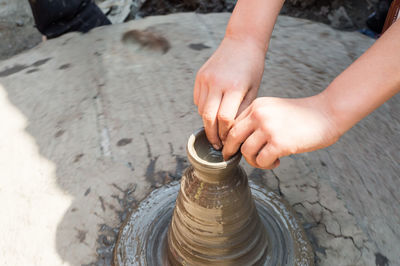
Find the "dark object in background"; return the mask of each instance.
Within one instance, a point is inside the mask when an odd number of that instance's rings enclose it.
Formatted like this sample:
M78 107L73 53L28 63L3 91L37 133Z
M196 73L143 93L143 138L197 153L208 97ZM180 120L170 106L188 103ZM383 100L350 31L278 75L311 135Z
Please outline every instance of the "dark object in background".
M388 14L389 8L392 2L392 0L380 0L378 4L375 12L370 15L366 22L367 27L371 30L376 34L380 34L382 31L385 21L387 14Z
M141 7L138 13L139 16L143 17L151 15L163 15L171 13L182 12L196 12L200 13L219 12L232 12L235 5L236 0L172 0L147 0Z
M96 27L112 24L92 0L29 0L37 29L49 39L57 37L68 32L76 31L84 33Z
M398 18L399 20L400 12L400 0L394 0L391 5L388 12L382 32L382 35Z

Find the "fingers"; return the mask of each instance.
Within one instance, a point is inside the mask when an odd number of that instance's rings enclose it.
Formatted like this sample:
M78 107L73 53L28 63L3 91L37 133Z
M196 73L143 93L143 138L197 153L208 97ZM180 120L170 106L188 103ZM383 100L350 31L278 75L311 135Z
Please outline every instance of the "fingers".
M225 144L222 151L224 159L226 160L228 159L237 152L241 144L253 133L254 129L254 125L253 125L251 120L247 117L247 118L240 121L236 124L236 122L229 132L225 141Z
M206 134L209 141L212 144L214 148L218 150L222 148L222 144L219 138L218 133L218 128L217 115L222 97L222 93L218 90L210 90L203 108L202 116Z
M265 169L272 169L276 167L280 164L279 155L278 151L275 149L273 145L267 143L261 150L258 154L256 158L256 163L257 167Z
M256 158L261 149L266 145L268 139L264 132L263 131L258 129L259 130L254 131L245 141L241 147L241 152L244 157L248 163L254 167L258 167L256 162Z
M240 113L236 118L235 121L237 123L245 118L250 114L252 110L251 106L250 106Z
M198 113L202 116L204 108L204 106L206 102L208 95L208 88L206 87L202 87L200 90L199 98L198 103Z
M254 89L250 89L244 98L240 105L238 109L237 116L238 116L251 104L256 97L257 95L258 90Z
M241 92L237 91L233 91L235 92L226 93L223 95L221 104L218 113L218 130L219 138L224 142L227 136L227 135L233 124L239 107L243 97Z

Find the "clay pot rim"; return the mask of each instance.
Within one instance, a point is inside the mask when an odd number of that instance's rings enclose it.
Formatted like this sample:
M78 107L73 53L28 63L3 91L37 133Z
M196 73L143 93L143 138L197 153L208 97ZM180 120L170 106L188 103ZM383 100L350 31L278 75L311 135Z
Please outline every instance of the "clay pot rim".
M198 164L206 169L215 169L213 170L225 169L231 166L236 165L238 164L241 158L241 154L240 151L239 151L228 160L227 161L217 162L210 162L203 159L199 156L198 155L194 145L195 142L198 137L203 134L205 135L205 131L203 127L191 134L188 140L187 146L187 150L188 156L192 163Z

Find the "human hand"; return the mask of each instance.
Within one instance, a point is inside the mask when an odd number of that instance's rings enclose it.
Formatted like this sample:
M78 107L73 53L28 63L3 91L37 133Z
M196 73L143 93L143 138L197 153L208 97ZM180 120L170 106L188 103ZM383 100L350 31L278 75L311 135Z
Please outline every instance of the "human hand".
M222 151L224 159L228 159L240 149L247 162L254 167L268 169L276 168L280 163L279 158L287 155L311 151L329 146L338 140L340 135L335 124L334 124L328 109L329 104L325 104L323 96L318 95L312 97L296 99L290 99L263 97L257 99L243 112L238 117L235 121L233 126L229 132Z
M250 40L241 40L225 37L219 47L197 73L194 89L194 102L198 108L198 112L202 117L207 137L211 144L218 150L222 148L222 144L225 140L228 132L232 126L235 118L239 114L256 98L258 89L260 84L264 68L265 50Z

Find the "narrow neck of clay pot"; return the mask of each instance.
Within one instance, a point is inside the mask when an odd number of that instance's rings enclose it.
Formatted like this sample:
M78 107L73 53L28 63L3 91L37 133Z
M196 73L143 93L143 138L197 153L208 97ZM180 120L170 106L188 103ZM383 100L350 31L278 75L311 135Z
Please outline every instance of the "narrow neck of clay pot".
M226 161L223 160L222 153L213 149L211 144L208 141L203 127L190 136L188 142L187 146L187 150L188 158L193 167L197 177L201 179L205 182L212 183L218 183L228 178L233 175L238 168L238 164L241 158L240 152L236 153L233 157Z

